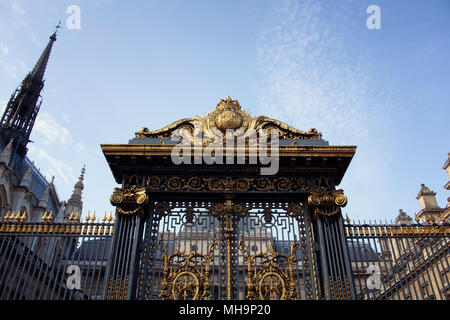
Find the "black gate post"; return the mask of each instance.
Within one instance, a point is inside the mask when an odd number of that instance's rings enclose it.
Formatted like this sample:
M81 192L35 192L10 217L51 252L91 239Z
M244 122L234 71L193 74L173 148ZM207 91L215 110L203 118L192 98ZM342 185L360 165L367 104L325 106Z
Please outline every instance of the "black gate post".
M342 216L340 208L346 205L347 199L341 190L331 190L312 191L308 199L308 203L312 210L316 240L319 244L319 258L321 285L323 298L330 300L352 300L356 299L352 268L342 220Z
M134 188L124 189L116 188L111 198L111 203L117 207L116 212L116 222L112 246L111 259L107 269L104 296L104 300L131 300L136 298L136 289L143 230L145 209L148 204L148 196L145 188L139 189Z

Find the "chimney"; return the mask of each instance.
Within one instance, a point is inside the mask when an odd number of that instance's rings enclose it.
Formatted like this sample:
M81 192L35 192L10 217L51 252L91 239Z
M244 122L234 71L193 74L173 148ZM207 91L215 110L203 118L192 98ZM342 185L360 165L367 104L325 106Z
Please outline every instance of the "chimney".
M411 225L413 219L409 216L401 209L399 209L399 213L395 220L396 224L401 225Z
M436 198L436 193L432 191L427 187L423 183L419 192L416 198L419 200L422 210L417 214L416 219L418 218L422 219L426 223L432 223L430 224L436 223L436 224L440 222L440 216L444 209L441 209L437 203Z

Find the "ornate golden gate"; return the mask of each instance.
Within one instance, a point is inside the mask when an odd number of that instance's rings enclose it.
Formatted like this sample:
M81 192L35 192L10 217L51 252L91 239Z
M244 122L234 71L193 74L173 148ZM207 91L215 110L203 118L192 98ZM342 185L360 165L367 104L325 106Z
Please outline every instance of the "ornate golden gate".
M355 147L330 146L314 128L305 133L279 121L263 117L253 118L241 109L239 102L228 97L219 101L215 110L206 116L180 120L160 130L152 132L144 128L126 145L101 145L116 181L123 186L114 190L110 203L118 207L112 255L108 271L108 285L105 291L106 299L314 299L331 298L336 288L340 293L339 297L349 299L354 296L348 252L344 235L340 207L345 206L347 199L340 190L335 190L355 152Z

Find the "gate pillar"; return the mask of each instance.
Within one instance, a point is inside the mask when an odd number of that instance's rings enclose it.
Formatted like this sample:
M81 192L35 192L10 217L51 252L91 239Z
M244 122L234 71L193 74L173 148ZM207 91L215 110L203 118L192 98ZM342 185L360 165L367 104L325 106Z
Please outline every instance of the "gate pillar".
M144 219L148 205L148 196L145 188L138 189L134 188L122 189L116 187L110 200L112 205L117 206L116 213L115 235L113 238L111 258L107 267L104 295L104 300L130 300L135 298L139 257L142 246L142 238Z
M308 198L308 202L313 216L313 224L316 242L317 241L319 256L318 262L321 281L321 297L330 300L352 300L356 298L353 276L349 254L344 231L342 214L340 208L347 204L347 199L342 190L326 190L312 191Z

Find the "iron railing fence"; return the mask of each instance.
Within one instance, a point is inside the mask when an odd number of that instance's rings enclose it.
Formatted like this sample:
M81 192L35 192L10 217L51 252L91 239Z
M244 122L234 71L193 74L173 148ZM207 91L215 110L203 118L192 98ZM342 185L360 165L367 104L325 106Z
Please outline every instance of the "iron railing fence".
M73 221L68 223L44 222L23 222L14 219L0 223L0 300L79 300L102 299L105 282L105 273L110 257L111 245L114 226L111 220L100 222L93 221L84 223Z
M450 281L449 264L450 225L404 225L382 224L349 224L344 224L353 273L357 300L450 300L449 279Z
M18 216L0 223L0 300L53 300L104 299L108 282L105 276L110 259L114 226L112 218L101 222L90 221L83 223L75 220L65 223L49 222L24 222ZM446 300L450 299L450 266L449 251L450 225L422 225L364 224L348 223L344 225L351 264L357 300L424 300L429 299ZM160 265L162 261L155 261L155 266Z

